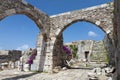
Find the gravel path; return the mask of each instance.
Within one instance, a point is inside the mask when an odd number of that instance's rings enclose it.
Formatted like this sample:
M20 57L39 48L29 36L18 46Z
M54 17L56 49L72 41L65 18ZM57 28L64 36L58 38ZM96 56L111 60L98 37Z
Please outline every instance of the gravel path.
M87 72L91 71L90 70L80 69L67 69L69 70L61 71L58 73L51 74L49 73L41 73L27 72L19 72L16 70L8 70L0 71L0 80L88 80L87 77Z

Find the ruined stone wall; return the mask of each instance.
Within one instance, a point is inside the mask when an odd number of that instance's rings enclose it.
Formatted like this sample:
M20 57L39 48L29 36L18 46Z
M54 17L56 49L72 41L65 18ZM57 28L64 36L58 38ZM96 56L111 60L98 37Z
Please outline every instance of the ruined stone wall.
M1 50L0 53L0 63L8 62L11 61L15 62L15 61L19 60L22 55L22 52L21 51L13 50Z
M102 40L100 41L95 41L93 42L92 51L90 55L90 61L99 62L108 62L109 61L108 56L109 54L107 50L106 49L104 42Z
M114 36L115 50L116 50L115 55L115 57L116 61L115 59L115 65L116 71L114 76L114 80L119 80L120 78L120 0L115 0L114 5L115 8L114 13Z
M27 50L26 48L26 52L25 50L22 55L23 59L23 64L26 64L28 61L31 54L33 50L32 48L28 48Z
M22 51L14 50L10 50L9 52L9 56L11 56L11 60L15 61L19 60L22 55Z
M8 55L9 51L7 50L0 50L0 55Z
M77 51L78 59L79 59L83 61L86 59L85 56L85 51L88 51L89 52L88 56L88 60L90 60L90 57L89 57L92 51L93 42L95 41L90 40L86 40L84 41L79 41L78 44L78 53Z
M71 45L76 45L78 49L77 54L76 52L77 56L77 59L80 61L86 61L85 54L85 52L89 52L89 53L87 58L89 62L107 62L107 57L108 53L107 52L104 44L103 41L99 41L87 40L82 40L72 43L68 43L64 45L70 46Z

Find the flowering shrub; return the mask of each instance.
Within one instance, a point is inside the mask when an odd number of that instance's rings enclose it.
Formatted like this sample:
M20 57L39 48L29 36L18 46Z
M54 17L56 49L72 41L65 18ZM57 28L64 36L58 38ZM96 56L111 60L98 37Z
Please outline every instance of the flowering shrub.
M33 64L33 59L35 59L35 57L37 54L37 50L35 48L32 52L32 54L30 56L29 61L28 59L27 64L31 64L29 65Z
M77 54L78 48L76 45L70 45L71 50L73 57L74 58L78 58ZM84 43L83 42L83 44L84 44Z
M68 47L64 46L63 45L63 50L67 53L69 54L67 55L72 55L71 51Z

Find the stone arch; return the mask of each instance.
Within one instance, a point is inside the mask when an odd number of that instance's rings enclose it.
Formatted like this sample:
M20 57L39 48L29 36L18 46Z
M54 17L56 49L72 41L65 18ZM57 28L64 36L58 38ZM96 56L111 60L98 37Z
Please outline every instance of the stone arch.
M90 21L82 20L76 20L72 22L64 26L64 27L57 36L56 36L54 45L53 50L53 68L56 66L60 66L62 63L64 66L63 60L65 60L63 56L64 56L63 53L64 52L63 49L63 37L62 32L71 25L78 22L86 22L91 23L100 29L105 33L105 36L104 43L108 53L109 53L109 60L110 58L109 64L113 66L115 65L115 63L114 59L115 61L114 57L115 59L114 53L115 47L114 49L114 44L113 44L111 36L108 34L108 32L103 29L101 29L103 28L99 26L101 25L98 25ZM111 31L110 33L112 33ZM111 48L112 46L112 50Z
M100 29L105 33L107 33L102 27L101 25L96 25L100 23L100 21L96 22L94 22L87 20L78 20L80 19L73 21L70 23L69 23L66 25L64 27L58 35L58 36L61 35L62 32L71 25L78 22L85 22L90 23L94 25Z
M36 41L37 56L36 57L38 57L38 60L36 59L36 60L34 60L34 64L37 65L37 67L36 70L40 71L39 70L42 71L43 70L43 65L44 65L45 57L42 56L42 59L41 59L41 56L39 55L44 54L46 49L45 42L46 42L47 38L46 34L43 33L43 32L41 32L38 34L36 38L38 39ZM19 15L19 14L13 14L13 15L10 15L10 16ZM6 17L9 17L9 16L7 16L1 20L4 20ZM40 28L38 28L41 31L41 29ZM40 59L39 59L39 56L40 56ZM24 15L23 13L22 15ZM42 65L40 65L41 63ZM27 16L30 19L29 17ZM35 22L33 21L33 22ZM43 61L41 62L41 61ZM25 16L26 16L26 15ZM34 23L35 24L35 23ZM37 26L37 25L36 25ZM40 62L39 62L40 61Z
M9 16L14 15L21 14L25 15L34 21L37 25L40 30L41 28L42 30L43 26L41 23L37 22L35 17L32 17L34 16L30 14L25 12L15 13L17 12L13 9L8 9L10 10L6 10L4 11L9 13L5 14L7 13L4 13L0 14L4 16L1 16L1 20ZM10 14L9 11L11 12Z
M62 47L60 46L63 46L58 44L63 42L62 37L62 32L70 25L76 22L80 21L84 21L89 22L97 26L105 33L108 38L106 39L112 40L113 38L113 25L112 21L113 15L113 4L111 3L107 4L104 4L99 6L91 7L86 9L78 10L70 12L63 13L56 15L50 16L51 26L55 26L53 27L51 27L51 32L55 33L50 35L55 37L53 37L54 42L53 49L53 54L54 56L54 53L56 53L60 54L62 52L58 50L62 50ZM56 66L62 62L55 63L57 62L56 59L61 59L60 57L62 56L58 55L60 56L56 55L55 56L55 57L53 56L53 64L55 64L52 66ZM110 48L111 47L108 47L110 51L108 51L112 53L109 54L114 54L114 50L111 51ZM112 46L114 45L110 45L108 46ZM56 57L58 57L58 58L54 58ZM58 48L60 49L57 49Z
M34 21L37 25L39 29L41 29L42 32L44 28L46 23L48 20L48 15L44 13L38 9L34 7L26 2L24 2L21 0L18 1L18 0L17 1L13 0L8 0L6 1L1 1L0 4L3 4L1 5L0 6L0 20L1 20L8 16L16 14L23 14L27 16Z
M53 65L54 63L53 67L63 64L65 63L62 61L66 59L62 56L64 56L63 52L64 54L63 47L63 34L62 36L63 31L71 25L78 22L87 22L97 26L94 27L98 27L100 29L106 34L106 32L99 26L101 25L98 25L90 21L86 20L76 20L72 22L64 26L64 27L57 36L55 40L53 51ZM82 27L81 25L80 27Z
M108 4L104 4L99 6L96 6L80 10L73 11L59 14L57 15L50 16L52 24L53 27L54 25L55 29L54 28L56 35L59 35L66 27L67 26L78 21L85 21L90 22L96 25L100 28L106 33L110 32L108 31L112 32L113 30L113 25L112 21L113 15L113 4L112 3Z
M44 67L44 65L38 65L41 63L43 63L44 64L45 60L45 56L43 59L43 55L41 60L41 57L38 56L47 52L45 52L46 50L47 45L45 45L47 41L47 38L49 30L48 24L49 22L49 16L43 12L36 8L26 2L23 1L25 0L1 0L0 3L0 20L1 20L7 17L8 16L14 15L17 14L21 14L25 15L31 19L36 23L38 27L41 31L41 35L40 33L38 37L39 38L40 35L40 39L38 39L37 47L38 60L36 60L37 62L35 63L37 66L38 67L37 70L41 70L42 71ZM41 43L39 40L43 41L42 42L42 43L43 44L38 44ZM40 59L42 62L39 62ZM45 49L42 49L43 48Z
M69 37L71 41L68 42L75 44L73 45L76 45L77 50L76 55L77 55L77 59L80 61L84 61L85 60L89 62L90 62L94 59L90 57L93 52L93 57L95 54L94 49L95 47L93 46L101 46L97 44L94 43L99 42L103 44L103 41L101 40L104 40L105 32L101 29L99 28L101 27L99 27L95 24L88 21L86 22L87 21L78 21L80 22L71 23L73 24L78 23L77 25L78 26L67 26L67 28L72 27L71 31L69 28L68 30L70 31L69 36L68 34L65 38L64 36L64 40L68 37ZM95 34L97 34L96 38L97 37L99 36L97 35L102 36L100 37L102 38L97 41L96 42L95 37L91 37L90 39L89 32L89 31L93 31L94 33L94 30L92 30L94 27L95 31ZM84 35L86 37L84 41L84 38L75 40L71 40L75 35L78 39L80 36L83 37L82 35ZM83 25L81 26L79 23L81 23L84 22L84 23L89 25L85 26ZM79 29L79 31L80 32L75 32L75 30L73 29ZM105 51L103 50L100 51L102 52L100 53L104 53L102 51ZM83 27L81 28L83 29L79 28L81 29L77 28L79 27ZM74 32L72 32L72 28L74 31ZM81 35L81 32L85 32L83 33ZM101 34L99 33L100 30ZM103 46L102 47L106 50ZM87 30L88 27L89 30ZM97 52L99 50L98 48ZM97 59L99 59L98 56ZM65 42L64 45L66 44ZM96 32L97 30L98 32ZM103 48L99 48L101 49ZM71 36L72 35L74 36Z

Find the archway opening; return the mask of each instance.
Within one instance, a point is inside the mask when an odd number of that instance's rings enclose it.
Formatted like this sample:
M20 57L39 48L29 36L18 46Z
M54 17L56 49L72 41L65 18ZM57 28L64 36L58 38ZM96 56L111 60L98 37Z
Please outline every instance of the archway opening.
M68 59L68 61L75 60L73 61L78 61L77 63L72 63L70 64L73 66L77 66L79 65L83 67L88 67L88 63L94 63L92 62L99 63L100 63L100 67L102 63L102 62L108 64L108 53L106 49L106 47L104 43L105 32L101 29L100 28L100 27L95 25L95 24L88 22L81 21L83 22L78 22L71 25L64 30L63 35L64 44L71 52L72 58L70 59ZM90 64L89 66L94 67L92 66L97 67L95 66ZM84 66L84 64L87 64L87 66ZM80 64L78 64L78 63L80 60ZM68 53L67 56L69 56Z
M37 54L38 53L34 51L37 50L38 46L39 42L40 44L39 40L41 40L42 42L43 39L40 29L35 23L35 22L30 19L30 18L25 15L19 14L20 15L15 15L9 16L4 19L0 22L0 38L1 36L0 43L0 52L1 60L0 64L2 65L0 68L3 70L7 68L8 70L8 68L12 69L13 68L18 68L21 62L22 64L22 68L24 66L23 64L29 63L30 61L29 62L31 55ZM6 66L7 64L7 67L1 67L4 66ZM33 64L33 59L31 63ZM40 45L39 46L40 48Z
M56 52L54 52L55 57L54 58L55 61L53 61L57 67L60 63L64 64L61 66L66 66L66 64L68 68L89 68L102 67L107 65L109 60L108 52L106 48L106 44L104 44L104 38L106 34L102 29L100 26L96 26L96 25L90 22L86 22L82 21L83 22L79 22L72 24L74 25L66 26L64 27L62 31L57 38L54 51L56 50ZM57 48L59 48L60 52L61 53L57 54L58 53ZM61 49L63 50L60 50Z

